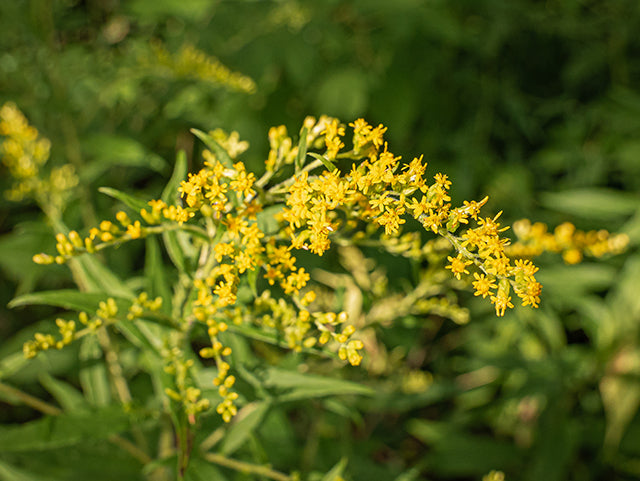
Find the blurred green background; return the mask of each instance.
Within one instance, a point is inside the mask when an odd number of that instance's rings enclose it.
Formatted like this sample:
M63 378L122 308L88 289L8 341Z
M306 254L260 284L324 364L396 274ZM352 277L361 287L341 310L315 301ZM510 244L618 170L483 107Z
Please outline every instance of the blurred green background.
M433 385L422 393L407 393L380 382L378 397L356 405L360 421L337 428L339 415L331 412L314 421L312 410L301 407L297 419L276 418L260 434L265 441L282 443L282 452L269 452L274 465L289 471L313 460L313 469L328 469L343 455L350 458L348 479L406 480L478 480L491 469L504 469L508 480L631 480L640 478L640 256L637 250L640 232L640 3L635 0L370 0L282 1L138 0L7 0L0 2L0 104L12 100L53 145L50 165L74 164L99 218L111 217L119 206L96 190L103 185L155 198L169 177L177 149L186 149L193 169L198 167L198 150L189 128L237 130L252 145L244 161L260 173L268 148L268 127L284 123L294 135L306 115L328 114L349 122L359 117L386 125L390 150L408 160L423 153L432 171L450 175L454 202L490 195L489 212L505 211L502 218L509 224L522 216L554 225L569 220L582 229L605 229L630 234L631 246L625 255L569 267L553 256L540 260L544 305L537 311L517 310L500 319L465 295L472 321L465 327L444 324L434 317L405 316L379 335L408 356L414 370L433 374ZM0 357L15 352L27 334L26 327L51 312L9 310L4 307L15 294L71 284L66 270L32 265L32 254L52 247L50 231L35 206L0 200L0 340ZM235 89L179 60L185 46L192 46L255 82L255 89ZM33 418L33 412L0 403L0 421L10 424ZM136 270L136 252L108 257L121 274ZM69 227L81 228L88 213L72 202L64 216ZM317 426L315 457L295 443L305 435L307 425ZM33 375L11 381L36 394L42 391ZM72 363L71 357L56 368L62 376ZM11 182L2 170L0 189L5 190Z

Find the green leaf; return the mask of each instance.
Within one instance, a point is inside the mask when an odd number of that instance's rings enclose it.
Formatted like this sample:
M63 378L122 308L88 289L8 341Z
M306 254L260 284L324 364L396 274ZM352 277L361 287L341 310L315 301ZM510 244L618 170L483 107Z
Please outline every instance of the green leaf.
M340 461L333 466L331 470L322 477L321 481L339 481L343 479L342 476L346 467L348 462L347 458L343 457Z
M274 234L280 229L280 225L276 217L278 213L282 212L284 206L281 204L267 207L259 213L258 212L256 217L258 226L262 232L263 232L267 235Z
M310 152L307 154L313 157L322 162L325 167L331 171L336 170L337 168L330 160L323 156L319 154L312 152Z
M171 314L171 298L172 300L171 290L158 241L156 237L151 236L146 238L145 263L144 269L147 287L149 293L151 297L161 297L163 301L162 309L161 311L167 314Z
M587 189L576 189L567 191L542 193L540 196L541 202L547 208L589 219L600 220L609 220L631 215L640 207L640 198L634 194L607 189L589 188Z
M616 277L616 270L612 266L601 264L584 263L570 266L564 265L548 266L535 275L544 287L544 291L550 301L557 302L568 303L575 302L579 303L581 298L591 292L597 291L609 287Z
M270 367L265 369L264 378L264 383L265 387L274 389L282 392L277 398L279 402L295 401L334 395L374 395L374 390L366 386L352 382L328 377L324 377L310 374L303 374L273 367Z
M45 388L56 400L65 412L73 412L85 410L89 408L88 404L82 393L69 383L57 379L45 372L40 375L39 378L40 382Z
M366 110L369 100L369 78L364 70L350 66L331 71L323 72L322 79L315 93L314 105L317 109L339 118L356 118Z
M22 352L17 352L7 356L0 361L0 379L6 378L12 375L21 369L29 360L25 358Z
M95 336L87 336L82 339L79 354L80 361L85 361L87 365L80 370L79 375L80 383L88 401L93 406L102 407L108 405L111 400L111 396L106 366L102 362L102 351Z
M640 407L640 385L637 380L640 375L640 349L623 348L618 351L610 362L611 365L622 366L618 368L619 372L605 375L601 380L599 386L606 419L606 428L604 441L605 445L610 451L615 452L622 438Z
M116 189L108 187L100 187L98 190L102 193L116 199L120 201L137 213L138 213L143 209L149 210L149 203L145 200L139 199L132 196Z
M178 196L178 188L180 184L187 176L187 160L186 153L182 150L177 153L173 172L171 177L162 192L161 199L168 204L174 204Z
M132 299L135 297L133 291L123 282L108 268L99 262L98 259L91 255L82 255L69 261L74 274L81 276L81 289L91 292L103 292L113 297L119 297L127 299Z
M180 233L175 231L167 231L162 234L163 243L170 259L176 268L182 273L187 272L187 262L178 237Z
M67 413L57 416L50 416L34 421L28 422L18 426L0 426L0 452L7 453L13 453L29 451L40 451L76 445L86 442L106 439L111 435L127 430L129 426L128 417L120 408L105 408L95 410L91 412L75 412Z
M308 131L307 127L303 127L300 132L300 136L297 155L295 161L295 173L298 174L302 168L305 162L307 151L307 137Z
M79 311L85 311L89 313L95 313L101 301L106 301L109 296L105 293L87 292L81 292L76 290L67 289L61 290L47 291L36 293L22 295L12 300L9 304L9 308L31 305L46 305L59 307L70 310ZM127 302L124 299L120 302Z
M83 311L94 315L101 301L105 301L110 297L106 293L84 292L72 290L58 290L24 295L14 299L10 302L9 306L14 307L37 304L55 306L76 311ZM131 342L138 347L150 349L157 352L159 345L151 341L157 341L158 335L143 324L142 320L131 321L121 318L114 326ZM114 298L118 307L118 311L122 317L126 314L131 304L128 299ZM167 320L150 316L145 320L162 326L167 326Z
M88 171L91 178L97 178L103 172L115 165L149 168L157 172L161 172L165 169L167 165L166 161L156 154L148 150L143 144L132 138L110 134L98 134L88 137L83 143L83 149L88 157L94 157L90 163Z
M459 430L454 424L446 422L421 420L416 419L409 422L406 430L429 447L429 453L425 460L430 471L450 477L477 476L492 469L502 469L509 465L520 465L520 452L512 443L499 441L490 436L473 435Z
M113 326L117 329L126 337L129 342L138 347L151 352L159 353L162 346L162 344L156 328L159 326L146 326L143 320L137 320L133 322L125 319L122 319Z
M210 481L214 480L219 481L226 481L228 479L216 466L209 462L200 458L196 456L196 457L191 458L184 477L185 481Z
M249 404L242 408L234 419L239 421L233 423L228 431L220 448L220 453L227 456L232 454L243 445L261 424L270 407L269 402L264 401Z
M6 276L19 283L18 292L31 292L39 278L51 279L66 274L59 266L44 266L34 263L32 259L34 253L49 251L55 243L51 235L51 227L42 222L24 222L14 227L12 231L0 236L0 270L4 271Z
M164 21L168 18L177 18L181 21L185 20L196 22L211 11L212 5L209 0L190 0L186 2L183 0L132 0L125 3L122 7L135 18L140 18L141 23L145 25L156 25L160 22Z
M213 151L217 158L225 167L232 168L233 166L233 161L226 150L211 136L209 134L197 129L193 128L189 130L195 135L202 141L203 141L208 148Z
M4 461L0 460L0 478L4 481L50 481L51 477L45 478L28 471L23 470L22 468L18 468Z
M257 287L258 273L260 269L261 268L257 267L255 268L247 271L246 276L247 282L249 286L254 297L258 297Z

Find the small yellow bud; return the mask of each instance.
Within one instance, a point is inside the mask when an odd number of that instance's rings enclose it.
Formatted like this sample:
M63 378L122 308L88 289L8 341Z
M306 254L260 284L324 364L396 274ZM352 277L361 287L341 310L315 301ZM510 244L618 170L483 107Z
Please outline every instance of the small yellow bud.
M83 243L82 239L78 233L77 231L73 230L71 232L70 230L68 237L74 247L78 248L82 248L84 244Z

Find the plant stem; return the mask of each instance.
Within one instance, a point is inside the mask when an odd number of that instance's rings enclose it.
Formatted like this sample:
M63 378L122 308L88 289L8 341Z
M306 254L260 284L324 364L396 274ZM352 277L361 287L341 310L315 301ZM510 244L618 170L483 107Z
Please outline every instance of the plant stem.
M55 416L64 413L61 409L37 398L18 389L1 382L0 383L0 392L18 399L23 404L45 414Z
M215 453L205 453L201 456L206 460L213 463L230 468L245 474L254 474L278 481L292 481L293 477L277 471L273 470L267 466L253 464L233 459L228 458L222 455Z

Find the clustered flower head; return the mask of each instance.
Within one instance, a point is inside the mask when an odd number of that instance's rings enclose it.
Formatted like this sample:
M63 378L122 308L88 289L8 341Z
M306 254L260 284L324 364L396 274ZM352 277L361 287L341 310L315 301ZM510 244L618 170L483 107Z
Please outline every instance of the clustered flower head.
M541 255L544 251L560 253L567 264L576 264L581 262L585 255L598 258L608 254L619 254L625 250L629 242L629 237L625 234L610 234L607 230L590 231L586 232L577 229L573 224L566 222L559 225L550 233L544 223L532 223L526 219L515 222L513 228L517 241L509 249L509 254L524 257L532 257Z
M154 58L142 58L148 70L153 70L153 67L159 67L163 69L162 73L171 75L181 78L194 78L245 93L253 93L256 88L255 82L249 77L237 72L233 72L216 58L211 56L191 45L186 44L175 54L170 53L162 43L156 41L151 45Z
M59 318L55 320L60 336L56 338L53 334L36 333L33 339L24 343L23 350L25 358L34 358L39 352L51 349L60 349L89 334L94 333L102 326L114 324L120 320L119 309L115 299L109 298L104 301L99 302L94 315L90 315L83 311L78 314L78 322ZM162 307L162 298L150 299L147 292L143 292L131 302L127 310L126 319L130 321L140 318L151 312L156 312Z
M325 350L354 366L360 365L364 346L346 312L333 312L313 309L317 293L310 287L311 273L299 265L295 252L302 249L322 257L335 240L344 245L377 235L392 253L430 258L435 247L430 243L421 246L420 235L402 232L408 219L414 219L426 230L433 233L455 250L442 270L449 270L455 279L472 285L476 296L489 299L499 316L514 307L512 293L526 306L539 307L541 287L534 276L538 269L524 254L514 256L499 220L501 213L489 218L479 215L488 198L453 206L449 192L451 181L439 172L430 180L421 156L406 163L390 151L384 139L385 126L374 127L360 118L348 126L352 127L351 146L347 148L346 129L336 118L305 118L298 142L294 142L283 125L269 130L270 151L265 162L265 173L258 179L238 158L249 146L236 133L192 131L209 147L203 152L204 168L190 174L176 186L174 203L156 198L142 207L136 203L131 213L117 212L115 222L104 220L82 237L77 231L56 235L58 255L37 254L33 260L39 263L64 263L75 257L146 236L179 232L190 237L195 252L193 271L182 274L189 289L178 318L171 319L183 340L166 348L166 370L175 376L175 386L166 389L168 397L181 403L191 422L197 413L208 407L190 374L196 358L188 353L190 332L205 332L209 343L197 351L201 360L215 364L218 373L213 382L221 399L215 409L227 422L237 413L231 347L225 344L229 333L249 323L274 336L272 342L296 351ZM62 340L43 339L28 347L30 353L73 337L67 324L61 327ZM452 312L448 306L436 299L415 299L415 305ZM129 310L133 316L151 305L146 297ZM275 223L266 207L282 206ZM463 324L468 315L451 316ZM588 247L594 252L598 251L595 242ZM285 181L271 182L284 174Z
M456 255L448 257L449 263L447 267L458 280L472 280L476 295L488 298L494 305L497 315L502 316L507 308L513 308L511 292L515 293L525 306L539 307L541 286L535 279L536 267L529 261L512 261L505 251L511 241L501 235L509 227L501 227L498 221L500 213L493 217L479 217L480 209L488 201L486 197L480 201L466 201L459 207L452 206L448 191L452 183L445 174L437 173L431 182L425 177L426 165L421 158L415 158L407 164L401 164L401 158L390 152L382 136L386 130L382 125L374 128L361 119L349 125L353 127L352 150L340 153L345 144L340 139L346 134L336 121L329 122L325 130L327 137L327 152L322 162L333 167L319 175L312 176L305 170L296 175L288 190L287 205L282 214L292 246L320 255L330 248L332 236L341 237L345 230L361 222L383 227L385 236L400 237L407 213L421 223L424 228L448 239L457 251ZM344 174L331 162L341 158L359 160Z
M6 102L0 109L0 137L5 137L0 144L0 158L14 181L11 189L5 192L5 196L12 201L21 201L29 197L34 198L51 207L60 208L65 194L78 184L78 179L72 166L68 164L52 169L47 179L43 177L42 169L49 159L51 144L48 139L41 137L37 129L30 125L22 113L13 102Z

